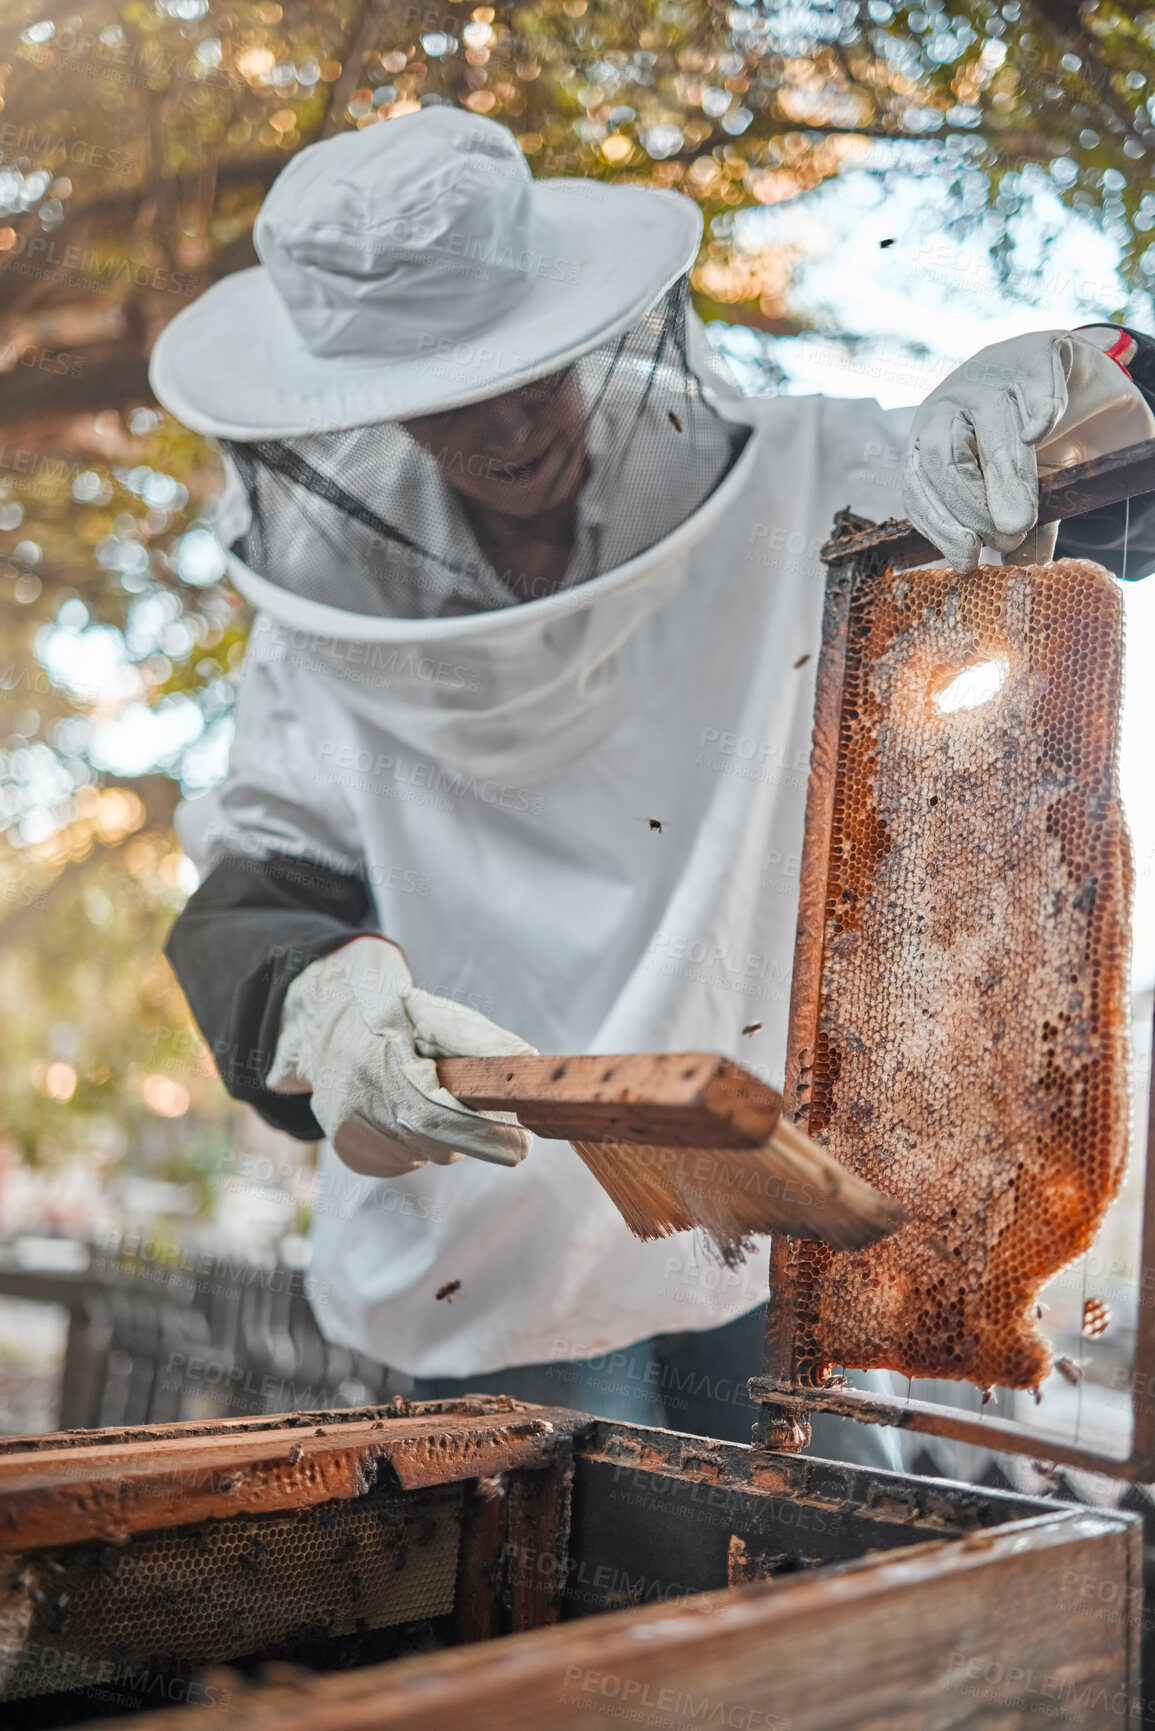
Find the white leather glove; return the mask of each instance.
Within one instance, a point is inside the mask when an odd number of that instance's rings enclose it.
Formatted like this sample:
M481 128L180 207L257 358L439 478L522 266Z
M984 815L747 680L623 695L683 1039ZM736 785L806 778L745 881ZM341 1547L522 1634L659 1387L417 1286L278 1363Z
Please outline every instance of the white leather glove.
M1039 476L1155 436L1155 417L1123 368L1135 349L1134 340L1116 326L1093 326L1084 330L1035 332L984 348L942 382L918 408L907 442L904 467L904 506L912 523L960 573L975 568L983 544L1008 555L1018 549L1037 520ZM1055 533L1038 532L1040 549L1035 558L1051 557Z
M282 1093L312 1093L312 1110L338 1155L355 1172L374 1177L397 1177L431 1163L446 1165L466 1155L499 1165L517 1166L529 1152L533 1137L508 1113L480 1114L463 1106L438 1082L435 1057L533 1055L536 1049L473 1010L415 987L403 953L389 940L365 936L306 967L289 988L282 1013L281 1031L266 1085Z

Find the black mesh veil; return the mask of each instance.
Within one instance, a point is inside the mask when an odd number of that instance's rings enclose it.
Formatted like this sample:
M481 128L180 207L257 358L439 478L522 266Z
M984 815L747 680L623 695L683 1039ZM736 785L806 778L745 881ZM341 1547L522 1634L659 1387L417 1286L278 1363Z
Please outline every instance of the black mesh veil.
M232 549L250 568L294 594L357 614L411 618L451 616L511 606L572 587L625 563L671 533L706 500L736 461L749 429L722 417L708 399L687 355L688 283L682 278L629 330L560 372L484 402L422 418L270 441L223 444L248 497L251 522Z

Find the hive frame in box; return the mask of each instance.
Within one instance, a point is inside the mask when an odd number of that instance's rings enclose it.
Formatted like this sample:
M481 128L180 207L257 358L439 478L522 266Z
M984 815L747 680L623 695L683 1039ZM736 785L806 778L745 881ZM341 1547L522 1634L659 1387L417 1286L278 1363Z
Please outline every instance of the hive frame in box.
M0 1723L9 1724L14 1704L141 1674L183 1676L249 1652L290 1650L307 1663L308 1643L343 1637L358 1647L422 1619L448 1620L456 1643L546 1626L559 1616L565 1569L527 1566L526 1560L564 1558L569 1529L574 1432L585 1419L567 1409L524 1406L501 1395L413 1404L399 1399L383 1407L0 1438Z
M1017 1421L969 1416L944 1405L844 1388L814 1388L799 1380L796 1367L795 1294L787 1239L776 1238L771 1258L771 1305L762 1375L751 1380L750 1393L764 1407L759 1440L766 1446L792 1453L804 1445L806 1415L817 1411L1048 1461L1056 1464L1138 1481L1155 1479L1155 1401L1132 1398L1132 1449L1123 1458L1050 1438ZM940 553L904 520L868 525L844 512L821 556L828 569L821 655L817 677L812 771L808 793L802 875L792 989L785 1095L798 1118L802 1105L801 1073L816 1033L824 951L824 907L835 776L814 773L836 732L841 705L850 605L857 584L891 569L907 569L941 559ZM1058 473L1040 483L1040 526L1155 490L1155 440L1149 440ZM1155 1086L1149 1090L1139 1282L1139 1301L1132 1389L1155 1389L1155 1308L1142 1297L1155 1289ZM1155 1078L1155 1032L1153 1028L1153 1074Z

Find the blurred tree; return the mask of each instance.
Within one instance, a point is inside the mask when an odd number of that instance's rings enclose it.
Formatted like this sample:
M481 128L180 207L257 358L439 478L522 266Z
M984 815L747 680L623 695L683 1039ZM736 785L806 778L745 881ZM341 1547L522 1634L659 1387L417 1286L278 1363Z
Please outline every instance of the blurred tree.
M163 323L218 276L253 263L250 227L264 192L292 151L343 128L379 124L434 100L459 103L511 126L537 176L584 175L680 188L701 202L709 227L695 283L701 310L776 333L800 328L789 307L790 258L736 252L731 218L742 208L786 202L850 166L946 179L956 190L959 219L1014 216L1035 164L1068 204L1094 213L1119 241L1128 279L1141 290L1155 277L1155 194L1146 183L1155 140L1155 14L1125 0L920 0L818 0L802 8L777 0L545 0L489 6L454 0L78 0L65 15L40 13L44 0L0 0L0 902L3 1003L21 1016L0 1057L8 1132L31 1158L98 1144L115 1121L123 1146L139 1144L144 1123L227 1112L157 949L188 884L169 824L178 779L195 788L221 764L246 622L201 522L217 480L209 447L156 412L147 385L147 352Z

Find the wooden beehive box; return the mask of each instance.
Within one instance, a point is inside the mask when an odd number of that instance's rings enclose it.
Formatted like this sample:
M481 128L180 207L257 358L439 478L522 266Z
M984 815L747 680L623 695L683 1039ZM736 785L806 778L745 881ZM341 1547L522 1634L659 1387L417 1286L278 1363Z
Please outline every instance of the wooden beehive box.
M1068 1508L997 1491L844 1466L480 1397L471 1400L123 1432L65 1433L9 1443L0 1458L2 1725L13 1731L106 1719L190 1731L227 1724L276 1731L580 1726L596 1711L654 1728L709 1723L746 1727L1036 1726L1040 1713L1085 1730L1119 1724L1119 1702L1136 1704L1141 1531L1134 1517Z

